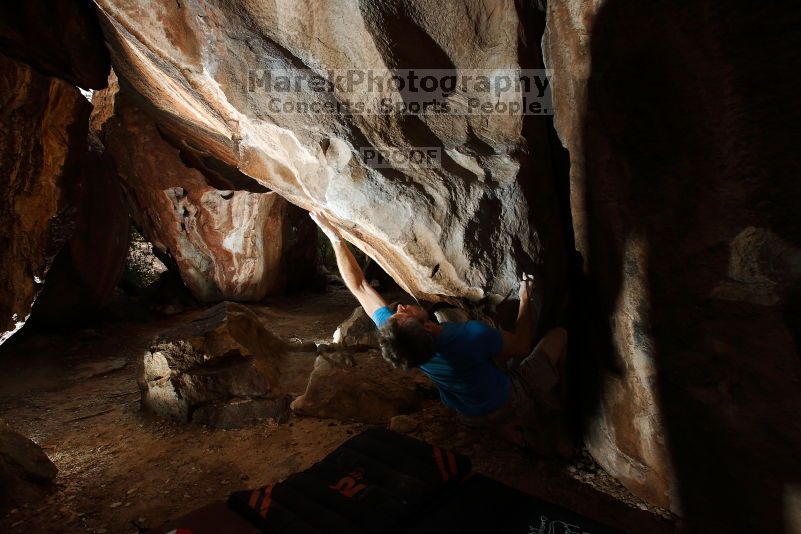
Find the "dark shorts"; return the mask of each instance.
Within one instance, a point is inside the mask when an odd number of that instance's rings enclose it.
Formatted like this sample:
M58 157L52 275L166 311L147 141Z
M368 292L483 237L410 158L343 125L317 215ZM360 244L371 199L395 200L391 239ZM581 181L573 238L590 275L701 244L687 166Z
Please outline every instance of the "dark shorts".
M478 428L495 427L516 427L525 432L527 443L535 440L546 441L560 432L562 409L559 391L559 372L552 365L546 353L538 347L515 368L508 372L511 384L509 398L506 404L492 413L476 417L461 417L467 426Z

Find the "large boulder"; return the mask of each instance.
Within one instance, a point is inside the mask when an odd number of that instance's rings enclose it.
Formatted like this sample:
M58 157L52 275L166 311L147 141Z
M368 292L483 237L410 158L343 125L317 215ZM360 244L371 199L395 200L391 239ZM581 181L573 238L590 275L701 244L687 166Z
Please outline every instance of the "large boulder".
M333 335L333 344L319 346L321 353L317 358L303 394L292 402L291 409L298 414L377 424L385 424L396 416L411 413L420 409L423 398L428 398L433 386L421 372L416 370L408 373L395 369L381 357L376 326L360 305L338 326Z
M0 225L3 229L0 248L0 345L23 325L41 288L52 260L72 231L77 188L81 162L86 152L88 120L91 106L78 90L61 80L43 76L30 67L0 54L0 186Z
M395 369L375 350L360 352L343 350L321 354L317 357L304 394L295 399L291 405L292 411L298 414L375 424L387 424L394 416L412 413L421 409L423 399L427 397L426 390L432 386L419 371L408 373Z
M395 106L415 97L384 83L381 89L364 82L350 88L337 77L373 73L383 76L413 68L460 76L462 81L512 72L521 67L538 68L538 35L526 26L515 2L468 2L312 0L209 2L175 2L171 0L97 0L98 10L116 71L126 87L139 95L165 135L200 157L212 157L306 209L322 209L354 244L364 251L411 294L434 301L458 296L473 299L505 295L516 286L520 270L540 270L549 284L541 284L546 309L563 297L565 265L561 225L551 169L547 117L467 111L467 103L521 103L520 93L497 95L470 83L443 96L454 112L421 114L358 112L358 103L373 107L384 99ZM300 77L314 72L326 81L286 92L270 84L266 73ZM425 147L439 151L439 161L414 161L409 152ZM375 165L369 154L375 150L387 156L389 164ZM319 106L337 108L330 112L316 112ZM285 113L283 104L298 106Z
M795 145L801 122L798 77L788 76L787 66L801 64L801 10L798 5L736 1L661 2L571 0L548 3L546 60L553 73L556 128L570 154L573 217L578 245L584 257L589 289L586 309L591 310L583 353L597 358L582 362L598 392L587 397L589 449L599 463L635 493L653 503L671 507L712 531L782 529L781 520L795 507L793 491L801 477L801 387L801 219L797 216L801 198L801 155Z
M143 356L138 375L138 382L142 395L142 405L149 411L180 422L191 422L226 428L240 426L266 418L282 418L287 414L290 397L301 390L312 364L313 356L294 352L293 345L285 342L268 330L255 313L243 305L225 302L185 318L181 324L160 334Z
M292 277L308 275L314 268L313 258L316 242L312 239L301 240L296 237L312 224L307 217L299 218L290 204L276 193L267 191L222 190L210 185L207 175L183 161L181 153L164 139L155 123L135 105L119 95L113 101L114 113L102 123L103 138L108 151L114 159L129 200L131 216L142 233L162 255L176 265L184 282L198 300L208 302L224 300L256 301L285 289ZM297 253L292 249L311 250L311 256ZM298 262L289 264L287 257Z

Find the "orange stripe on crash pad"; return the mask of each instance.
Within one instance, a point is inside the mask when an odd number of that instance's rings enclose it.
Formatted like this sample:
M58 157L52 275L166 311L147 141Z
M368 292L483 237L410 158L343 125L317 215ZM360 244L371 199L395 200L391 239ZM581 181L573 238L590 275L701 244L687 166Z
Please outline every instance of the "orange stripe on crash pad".
M454 454L450 451L446 452L449 463L451 474L455 476L457 473L457 469L456 462Z
M249 500L249 507L255 509L260 494L260 490L254 490L251 494L251 496Z
M271 496L272 486L269 486L264 489L264 499L260 508L259 514L265 519L271 502Z
M436 463L441 475L443 482L447 482L450 476L445 467L442 456L441 451L437 446L433 447L434 455Z

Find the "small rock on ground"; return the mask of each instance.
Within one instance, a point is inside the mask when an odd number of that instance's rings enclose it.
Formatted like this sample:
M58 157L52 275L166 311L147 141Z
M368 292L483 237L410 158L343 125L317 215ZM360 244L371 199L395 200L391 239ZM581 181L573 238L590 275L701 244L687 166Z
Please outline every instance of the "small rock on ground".
M389 425L390 430L395 432L407 434L412 432L418 428L419 422L413 417L406 415L399 415L392 418Z

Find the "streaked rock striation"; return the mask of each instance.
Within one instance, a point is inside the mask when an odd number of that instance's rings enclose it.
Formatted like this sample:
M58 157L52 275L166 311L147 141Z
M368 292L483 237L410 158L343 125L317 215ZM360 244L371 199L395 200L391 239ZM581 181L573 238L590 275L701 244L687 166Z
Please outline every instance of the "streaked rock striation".
M119 95L114 102L114 113L103 125L104 141L117 166L120 177L128 194L131 216L144 235L163 256L172 260L192 294L201 301L214 302L222 300L255 301L284 289L290 276L305 276L314 270L313 253L316 244L313 239L299 242L291 236L311 224L306 217L291 219L294 208L275 192L252 192L240 190L220 190L210 185L204 173L183 163L180 152L165 140L154 122L138 108ZM296 265L286 263L284 254L293 247L312 250L312 262L301 256Z

